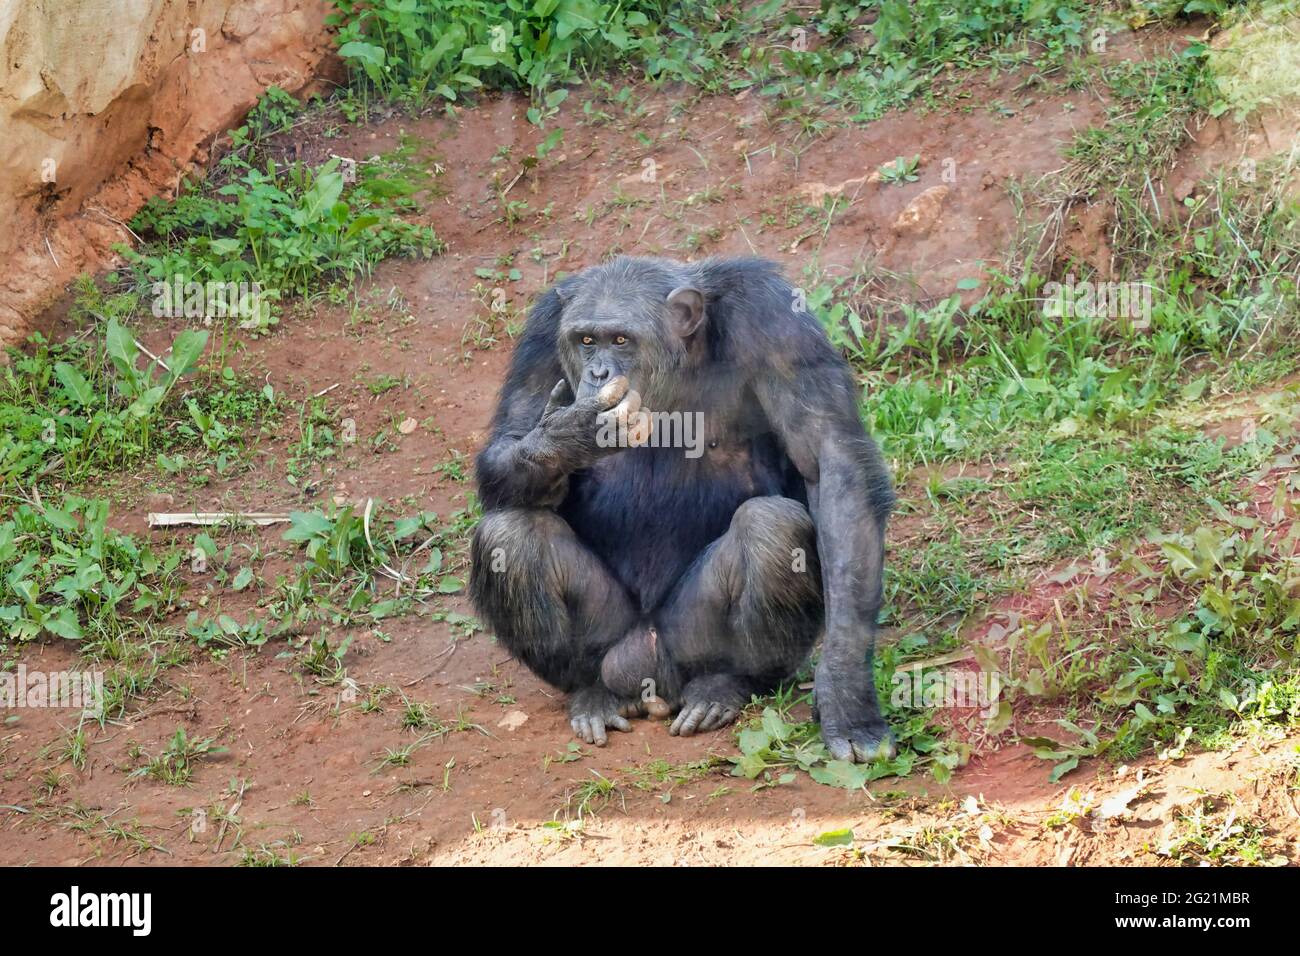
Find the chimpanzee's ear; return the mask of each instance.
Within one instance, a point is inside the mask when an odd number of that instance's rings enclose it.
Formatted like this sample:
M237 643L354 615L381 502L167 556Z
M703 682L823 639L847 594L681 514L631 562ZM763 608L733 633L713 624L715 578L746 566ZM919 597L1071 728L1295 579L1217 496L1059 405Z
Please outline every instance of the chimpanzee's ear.
M582 281L582 273L568 276L556 283L554 289L562 304L567 305L571 300L577 291Z
M667 296L668 318L672 330L681 338L688 338L696 332L705 318L704 297L698 289L690 286L683 286L675 289Z

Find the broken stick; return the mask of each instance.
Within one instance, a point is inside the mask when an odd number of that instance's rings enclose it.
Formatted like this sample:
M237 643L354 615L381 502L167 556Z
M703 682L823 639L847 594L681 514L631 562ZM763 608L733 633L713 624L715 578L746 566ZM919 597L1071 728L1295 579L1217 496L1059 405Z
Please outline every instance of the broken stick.
M289 522L291 517L286 513L251 512L247 513L229 512L211 512L159 513L149 512L147 518L149 527L191 526L207 526L231 523L261 525Z

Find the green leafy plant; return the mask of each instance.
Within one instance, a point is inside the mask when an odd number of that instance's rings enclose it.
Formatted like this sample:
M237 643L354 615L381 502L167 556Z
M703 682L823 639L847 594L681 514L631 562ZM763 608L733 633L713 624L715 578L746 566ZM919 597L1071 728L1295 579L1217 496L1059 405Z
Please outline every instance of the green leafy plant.
M381 520L377 504L367 513L347 507L311 512L293 512L284 540L301 546L305 558L293 576L281 580L270 611L281 618L281 627L296 626L320 617L340 624L359 618L371 622L405 611L413 600L458 593L464 588L463 578L447 571L444 548L461 545L464 533L462 524L439 525L437 515L432 512ZM386 596L379 583L384 579L401 583L400 592ZM472 620L456 614L451 623L472 626ZM417 536L425 540L412 548Z
M888 184L895 184L905 182L916 182L919 177L916 172L920 161L920 155L915 155L910 158L899 156L895 160L880 167L881 179Z
M158 244L140 253L127 250L128 257L154 282L256 282L261 296L272 299L288 294L307 295L321 283L367 273L377 261L392 255L432 255L443 247L431 228L412 225L394 216L390 209L372 202L378 191L372 180L368 193L353 191L351 204L344 199L345 183L336 158L316 170L300 164L282 168L269 161L265 170L247 168L239 179L220 188L215 196L185 198L188 209L146 210L134 223L144 234L158 236ZM266 314L254 315L254 325L267 323Z
M831 759L822 740L819 726L811 722L793 722L781 710L769 706L756 718L738 730L739 757L728 758L733 764L732 774L753 780L761 776L765 782L759 786L781 785L793 782L796 771L807 772L817 783L847 789L861 789L868 782L890 776L908 776L917 765L929 764L936 779L945 783L965 758L960 749L950 750L927 728L924 714L900 722L897 714L893 722L899 745L896 757L863 764Z
M178 596L174 575L182 557L178 550L159 555L148 545L107 527L109 509L107 501L68 496L59 504L20 504L9 519L0 522L0 626L11 640L30 641L46 633L71 640L94 639L117 636L134 626L135 619L157 619L174 607Z
M435 96L453 102L467 92L485 88L514 87L533 91L546 101L541 109L552 110L563 96L552 88L575 77L582 70L599 70L634 52L641 45L640 35L652 22L640 8L659 9L660 4L606 3L589 0L339 0L333 22L339 26L339 52L345 63L383 96L406 98L420 104Z
M171 786L188 785L197 763L217 755L228 752L228 748L216 745L215 738L191 739L183 727L178 727L176 733L169 739L165 748L157 755L148 759L144 765L132 771L131 776L136 777L148 776Z
M268 385L256 390L227 368L218 376L208 373L208 387L199 387L201 362L210 334L205 330L184 330L176 335L170 347L157 357L145 355L129 328L113 314L101 326L101 332L52 344L38 333L30 337L27 350L10 349L10 364L0 370L0 487L26 486L49 477L76 481L138 463L156 450L161 471L175 474L184 470L191 480L204 481L202 464L209 461L225 472L258 429L269 426L277 412L274 392Z
M444 249L432 228L411 223L397 216L413 207L412 195L428 185L428 173L417 169L412 146L406 141L392 154L361 165L351 177L336 156L317 168L298 162L283 164L265 154L265 140L289 127L298 107L292 97L273 87L250 114L246 124L231 133L231 144L204 182L186 185L174 200L153 197L132 220L133 228L147 240L139 250L118 247L133 265L142 288L151 289L156 304L170 287L184 288L193 283L250 290L240 299L237 314L243 329L260 333L276 323L273 303L289 295L308 296L323 286L367 274L379 260L396 255L432 255ZM198 310L208 321L215 317L210 303Z

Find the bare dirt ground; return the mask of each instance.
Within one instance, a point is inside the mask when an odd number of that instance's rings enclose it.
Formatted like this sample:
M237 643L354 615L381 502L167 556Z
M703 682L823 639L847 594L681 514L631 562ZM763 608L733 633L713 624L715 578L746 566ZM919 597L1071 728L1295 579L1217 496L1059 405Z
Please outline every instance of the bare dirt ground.
M219 660L199 650L165 675L169 690L121 721L93 730L84 771L60 761L54 749L72 725L56 710L26 710L0 731L0 864L236 863L260 848L310 864L895 864L941 862L1033 865L1165 862L1157 851L1180 815L1267 817L1266 851L1279 862L1300 860L1300 816L1292 789L1300 740L1284 739L1229 752L1152 757L1124 769L1089 761L1059 784L1029 748L973 734L974 754L946 787L924 776L882 780L857 793L821 786L802 774L792 784L761 788L728 773L736 748L732 729L681 740L647 719L598 748L573 749L561 701L481 631L460 638L447 623L411 614L355 636L344 663L362 688L384 685L397 691L368 712L309 680L273 646ZM450 247L432 260L385 263L362 290L363 311L317 302L270 336L243 342L234 361L297 401L327 389L333 409L356 420L359 440L320 472L307 495L283 480L287 435L261 444L253 471L196 489L129 476L113 489L117 525L163 542L189 540L145 527L149 510L291 510L330 500L404 499L445 514L463 506L471 484L437 473L434 466L478 450L510 352L507 335L486 349L470 341L479 321L492 322L474 273L512 252L522 278L502 284L514 318L562 271L573 271L611 254L761 254L784 262L794 278L815 251L826 266L854 271L866 260L916 279L920 299L939 299L998 258L1017 224L1004 182L1056 170L1071 132L1102 119L1105 104L1091 91L1025 89L1022 75L956 89L941 111L895 113L875 123L806 140L770 123L758 98L684 100L665 94L650 97L634 117L610 103L611 122L586 126L572 103L556 120L566 131L563 148L511 189L529 210L514 228L501 221L490 180L501 146L527 156L541 139L515 98L490 99L458 120L391 117L326 139L308 127L286 146L308 160L332 153L365 158L412 138L441 172L423 215ZM181 725L193 737L213 737L229 751L198 764L188 787L129 777L139 751L157 753ZM383 765L383 752L415 740L401 725L401 694L466 727L417 748L404 768ZM833 225L788 218L799 197L840 188L855 202ZM1048 584L1046 572L1022 596L994 605L975 631L1088 583ZM915 152L922 156L918 182L887 188L866 179L878 165ZM21 653L28 668L75 669L72 647L47 640ZM154 320L139 333L149 348L163 348L181 324ZM818 834L851 827L858 847L817 845ZM279 528L222 538L278 548ZM382 371L407 383L375 397L365 382ZM191 812L222 807L229 816L196 831ZM1105 825L1075 810L1109 800L1114 811ZM1024 711L1014 725L1025 734L1049 716ZM928 207L899 222L904 209L929 190ZM248 607L257 595L222 597L226 610ZM613 783L608 793L582 805L599 777ZM462 595L438 607L470 613ZM382 453L365 439L389 429ZM657 163L654 182L642 179L647 156ZM419 423L408 435L393 426L408 417Z

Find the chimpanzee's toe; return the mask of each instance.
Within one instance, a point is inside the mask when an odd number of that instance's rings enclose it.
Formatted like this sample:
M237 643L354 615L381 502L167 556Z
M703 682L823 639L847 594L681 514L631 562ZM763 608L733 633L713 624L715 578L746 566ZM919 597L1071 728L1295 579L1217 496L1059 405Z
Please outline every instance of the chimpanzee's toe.
M670 727L670 734L677 736L690 736L698 732L707 732L719 729L731 723L738 717L746 698L739 681L730 675L709 675L692 680L683 691L683 706Z
M690 736L698 732L707 732L719 729L733 722L740 713L739 707L716 701L702 701L685 705L678 714L670 727L670 734L677 736Z
M823 734L826 745L832 759L861 763L868 763L883 759L892 759L896 754L896 746L891 733L883 723L880 727L868 726L849 729L845 734L827 733L823 724Z
M632 727L625 715L628 705L605 688L595 687L576 691L571 697L568 710L571 727L575 735L590 744L602 747L608 743L607 728L629 733Z

